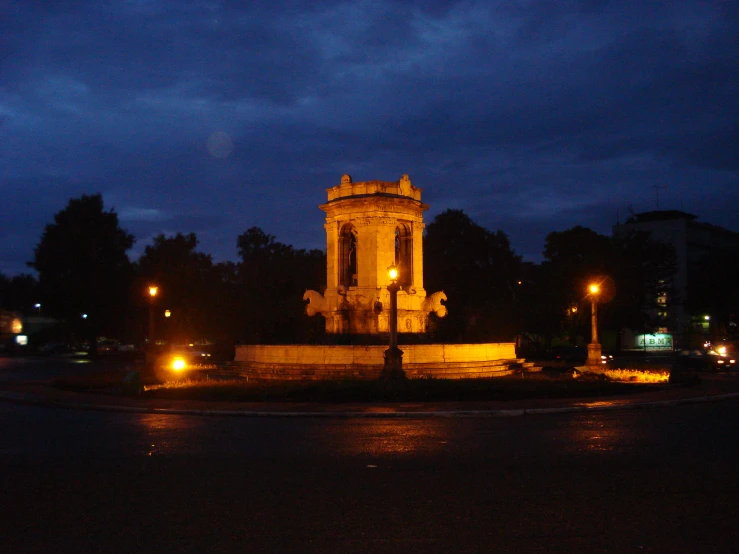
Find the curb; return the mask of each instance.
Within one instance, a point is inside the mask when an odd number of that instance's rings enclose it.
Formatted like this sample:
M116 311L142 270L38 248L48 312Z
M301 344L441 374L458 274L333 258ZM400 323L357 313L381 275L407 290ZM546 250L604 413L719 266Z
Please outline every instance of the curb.
M364 419L420 419L433 417L444 418L489 417L517 417L529 415L544 415L569 413L643 409L690 404L713 402L739 398L739 392L716 395L667 400L612 404L594 403L552 408L526 408L512 409L466 410L374 412L342 411L288 411L232 410L209 410L143 407L69 402L46 399L32 394L0 391L0 400L12 403L77 410L168 415L185 415L231 417L270 418L322 418L347 419L351 418Z

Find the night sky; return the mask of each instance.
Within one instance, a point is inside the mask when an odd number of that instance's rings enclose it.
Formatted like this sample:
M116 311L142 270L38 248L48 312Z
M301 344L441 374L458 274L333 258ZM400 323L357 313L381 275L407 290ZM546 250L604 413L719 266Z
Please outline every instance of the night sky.
M302 248L325 248L324 215L317 207L345 172L355 180L396 181L407 172L430 206L425 222L446 208L459 208L488 230L502 229L525 260L540 261L546 233L583 225L606 235L633 210L682 209L704 220L739 232L739 1L564 0L464 2L171 0L0 0L0 271L10 276L24 271L44 228L71 198L99 192L137 242L130 255L135 260L156 233L196 232L202 249L217 261L236 260L236 237L256 225L282 242Z

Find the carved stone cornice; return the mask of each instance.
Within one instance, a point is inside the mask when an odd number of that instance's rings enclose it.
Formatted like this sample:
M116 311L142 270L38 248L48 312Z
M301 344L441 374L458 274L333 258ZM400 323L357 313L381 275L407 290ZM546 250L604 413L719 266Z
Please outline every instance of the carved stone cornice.
M392 226L396 225L398 220L395 218L383 216L371 216L367 217L361 217L354 220L356 227L379 226Z

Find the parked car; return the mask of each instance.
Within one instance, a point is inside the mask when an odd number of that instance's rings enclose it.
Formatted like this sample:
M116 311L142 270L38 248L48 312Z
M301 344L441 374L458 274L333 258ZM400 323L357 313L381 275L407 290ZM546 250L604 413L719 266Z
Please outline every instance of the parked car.
M726 371L735 370L737 366L736 358L728 353L725 349L719 348L715 349L709 348L686 349L678 352L677 361L684 369L690 369L698 371Z

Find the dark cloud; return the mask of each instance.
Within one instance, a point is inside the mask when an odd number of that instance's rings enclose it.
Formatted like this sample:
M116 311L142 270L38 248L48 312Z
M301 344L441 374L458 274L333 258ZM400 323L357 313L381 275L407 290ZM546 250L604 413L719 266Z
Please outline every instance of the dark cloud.
M0 237L0 272L17 272L30 257L44 225L73 197L98 191L137 238L135 257L157 233L197 232L203 249L218 259L234 259L236 237L253 224L298 247L321 247L325 241L319 204L345 171L358 180L393 180L408 172L431 206L427 219L449 207L465 209L480 224L509 233L514 247L528 259L538 259L547 233L581 224L607 234L619 214L656 208L655 184L661 186L660 207L693 211L700 219L739 230L729 201L737 202L739 94L739 17L735 3L620 1L502 2L448 1L323 2L307 5L296 0L270 2L133 0L118 2L29 1L0 3ZM229 149L213 151L214 136Z

